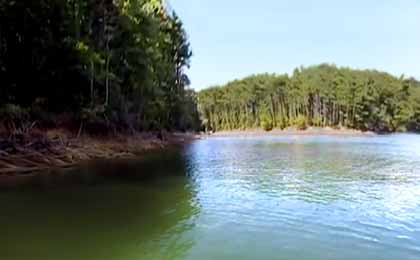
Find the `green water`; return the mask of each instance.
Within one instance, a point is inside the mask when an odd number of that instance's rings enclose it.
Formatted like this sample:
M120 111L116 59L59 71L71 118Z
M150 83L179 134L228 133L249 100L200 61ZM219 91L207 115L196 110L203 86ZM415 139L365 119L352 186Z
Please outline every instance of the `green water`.
M326 136L302 137L211 138L197 141L180 149L151 154L139 160L94 163L70 170L48 173L26 179L17 187L2 188L0 195L0 260L69 260L218 259L403 259L420 259L420 135L391 135L372 137L330 137Z

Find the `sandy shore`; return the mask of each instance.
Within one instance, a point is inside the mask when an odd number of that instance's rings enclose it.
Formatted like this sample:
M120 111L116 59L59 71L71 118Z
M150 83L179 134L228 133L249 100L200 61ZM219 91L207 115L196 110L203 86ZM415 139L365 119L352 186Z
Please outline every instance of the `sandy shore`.
M279 129L274 129L271 131L265 131L262 129L240 130L226 131L222 131L211 134L208 136L219 137L241 137L264 136L293 136L297 135L308 136L324 135L339 136L372 136L377 134L369 131L365 132L359 130L351 129L335 129L327 127L328 128L321 128L311 127L305 130L299 130L292 128L288 128L283 130Z

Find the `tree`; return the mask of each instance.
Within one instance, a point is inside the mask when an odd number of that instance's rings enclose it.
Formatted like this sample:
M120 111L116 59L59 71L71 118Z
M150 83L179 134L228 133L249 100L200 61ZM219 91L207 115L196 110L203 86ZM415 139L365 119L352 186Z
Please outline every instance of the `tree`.
M242 129L260 127L268 130L274 127L283 128L293 126L305 129L307 125L322 127L344 127L383 132L418 128L419 115L414 111L419 111L418 99L420 88L420 83L414 79L396 78L386 73L370 70L354 70L347 68L338 68L334 65L322 64L317 66L296 68L291 78L286 75L265 74L255 75L230 82L223 86L218 86L203 90L199 94L199 105L201 116L207 130L221 130Z
M171 129L184 129L188 126L196 125L194 117L196 111L190 107L196 99L188 89L189 80L185 72L191 57L190 45L182 23L175 13L166 9L161 0L70 0L10 1L0 0L0 75L2 79L0 107L10 103L18 105L33 112L35 105L43 111L58 114L71 111L78 119L90 121L101 121L107 126L120 129L143 130L166 128Z

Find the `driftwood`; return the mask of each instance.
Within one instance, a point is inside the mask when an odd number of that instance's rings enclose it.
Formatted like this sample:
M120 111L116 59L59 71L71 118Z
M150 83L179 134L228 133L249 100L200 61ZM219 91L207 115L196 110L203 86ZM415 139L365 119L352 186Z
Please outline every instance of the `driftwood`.
M53 167L65 167L73 165L75 161L68 160L69 157L64 157L61 155L56 153L46 152L42 153L34 150L24 150L16 154L9 154L3 151L0 156L0 174L20 173L24 173L29 172L46 169Z

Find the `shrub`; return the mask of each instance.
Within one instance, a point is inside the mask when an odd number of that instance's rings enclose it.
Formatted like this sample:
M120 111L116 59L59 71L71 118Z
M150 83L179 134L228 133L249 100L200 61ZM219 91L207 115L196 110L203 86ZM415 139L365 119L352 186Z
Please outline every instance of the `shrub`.
M271 131L273 128L273 123L270 117L268 116L263 116L261 120L261 127L266 131Z
M304 116L300 115L294 120L294 125L296 126L298 130L306 130L307 128L306 118Z
M317 118L312 119L312 123L311 125L318 127L322 126L322 121L320 117L315 117Z
M273 124L271 122L267 121L262 121L262 126L265 131L271 131L273 128Z
M281 119L278 125L278 126L281 130L285 129L288 125L287 121L286 119L282 119L282 121Z
M4 106L0 108L0 119L4 121L6 121L19 122L28 120L29 116L29 114L27 110L17 105L11 104L5 104Z

